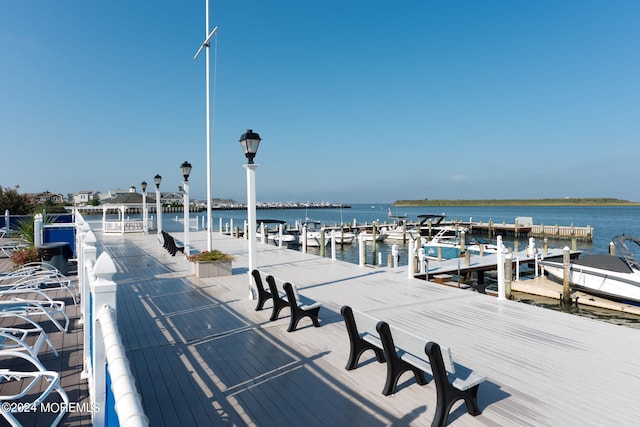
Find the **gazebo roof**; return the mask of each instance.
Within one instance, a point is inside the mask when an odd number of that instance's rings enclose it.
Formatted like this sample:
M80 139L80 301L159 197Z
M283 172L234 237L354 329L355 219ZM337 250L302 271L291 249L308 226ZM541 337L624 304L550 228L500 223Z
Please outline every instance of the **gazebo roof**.
M125 193L117 196L102 203L104 205L136 205L134 206L142 205L142 194L136 193ZM155 198L151 194L147 193L146 202L151 204L155 203Z

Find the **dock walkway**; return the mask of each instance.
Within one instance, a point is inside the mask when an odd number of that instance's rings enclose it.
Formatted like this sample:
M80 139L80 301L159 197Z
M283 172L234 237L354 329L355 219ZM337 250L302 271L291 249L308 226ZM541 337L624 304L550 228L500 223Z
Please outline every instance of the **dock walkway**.
M450 426L570 426L637 425L637 397L640 393L640 331L510 301L499 301L489 296L408 278L406 268L390 269L364 267L267 245L258 245L257 262L260 270L297 285L302 298L323 303L320 329L302 321L300 330L287 334L288 316L269 323L270 309L254 312L255 302L248 298L246 241L216 234L212 246L235 256L233 276L199 280L191 275L189 263L182 256L171 257L152 235L98 235L99 250L106 250L115 260L118 272L113 278L118 284L118 322L150 425L243 425L429 426L434 415L436 399L434 383L419 387L408 373L396 394L386 397L381 394L387 369L365 354L362 366L352 372L344 369L349 352L348 338L339 310L344 303L452 349L455 361L489 377L480 387L479 401L483 414L473 418L462 405L450 416ZM191 246L203 250L206 246L204 232L191 233Z

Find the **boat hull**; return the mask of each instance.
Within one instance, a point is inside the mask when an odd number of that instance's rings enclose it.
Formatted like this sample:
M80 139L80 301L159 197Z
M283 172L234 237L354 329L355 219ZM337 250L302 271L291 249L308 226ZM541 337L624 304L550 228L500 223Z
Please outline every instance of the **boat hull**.
M596 295L620 301L631 301L637 304L640 303L640 275L638 272L622 273L589 267L571 263L569 271L569 281L572 287ZM564 268L563 264L558 262L542 261L541 264L549 275L558 280L564 281Z

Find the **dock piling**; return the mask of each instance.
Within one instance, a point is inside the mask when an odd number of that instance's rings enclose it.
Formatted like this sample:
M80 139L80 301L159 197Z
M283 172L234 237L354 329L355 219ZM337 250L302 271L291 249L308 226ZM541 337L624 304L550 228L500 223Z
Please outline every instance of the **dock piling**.
M335 261L337 259L336 256L336 233L335 229L332 229L331 232L331 259ZM343 232L341 229L341 234L343 234Z
M504 269L505 267L505 295L506 299L511 299L512 270L513 267L512 262L512 254L508 252L505 256Z
M563 249L563 265L564 269L563 280L563 292L562 299L564 304L570 304L570 282L569 278L570 270L570 250L566 245Z
M399 255L398 245L393 243L392 248L391 254L392 258L392 265L394 268L398 267L398 253Z
M504 268L504 264L505 258L503 250L502 236L498 234L497 239L497 243L498 251L496 255L497 259L496 266L497 270L498 292L498 300L505 300L505 285Z

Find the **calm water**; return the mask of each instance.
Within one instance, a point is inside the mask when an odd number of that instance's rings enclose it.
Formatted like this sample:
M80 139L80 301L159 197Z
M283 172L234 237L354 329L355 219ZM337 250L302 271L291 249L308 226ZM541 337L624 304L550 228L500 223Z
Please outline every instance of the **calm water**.
M330 225L345 223L352 224L354 219L360 224L377 221L381 224L393 221L386 216L390 208L393 215L406 215L409 221L416 221L419 214L436 213L445 213L448 220L475 221L502 223L513 223L518 216L532 217L535 224L589 226L594 227L594 240L590 242L578 242L578 248L585 254L607 253L610 240L613 236L620 234L640 236L640 207L411 207L393 207L387 204L358 204L346 209L323 209L257 210L257 219L278 219L286 221L293 226L295 222L309 218ZM232 218L234 226L242 226L247 217L245 210L214 210L212 214L214 230L218 229L220 217L223 221L223 225L229 223ZM343 246L337 250L337 258L348 262L358 263L357 244ZM182 218L182 214L164 214L163 219L163 229L180 232L183 226L175 221L176 217ZM391 251L391 244L378 243L376 250L382 254L383 265L387 263L387 256ZM401 256L399 265L406 265L406 247L400 242L392 242L398 244ZM563 247L571 243L566 240L559 241L549 240L550 247ZM201 225L206 222L206 211L191 215L198 218ZM518 245L522 250L527 244L527 239L523 239ZM309 248L309 252L319 253L318 248ZM505 239L507 246L513 246L513 242ZM369 253L367 263L372 261ZM542 246L539 240L536 245ZM326 256L330 256L329 249Z
M444 213L448 220L475 221L502 223L513 223L517 216L533 217L534 224L589 226L594 227L594 240L590 242L578 242L578 248L584 255L603 253L608 253L610 240L613 236L621 234L640 236L640 207L418 207L393 207L388 204L359 204L347 209L331 209L257 210L257 219L281 219L292 225L307 218L320 221L328 226L343 223L352 224L354 219L360 224L377 221L381 224L393 221L387 217L388 209L395 215L406 215L409 221L416 221L419 214ZM640 317L601 309L569 307L566 311L575 314L640 329ZM219 226L219 218L223 219L223 225L229 223L232 217L234 226L242 226L247 217L246 211L213 211L213 226L216 231ZM562 310L556 300L522 294L520 300L527 303L555 310ZM351 244L337 249L337 258L348 262L358 263L358 244ZM175 221L176 217L182 218L182 214L164 214L163 219L164 230L179 232L183 230L183 225ZM387 256L391 251L391 244L378 243L376 251L382 253L382 263L387 266ZM398 244L400 253L400 265L407 265L407 246L401 243L393 242ZM570 246L570 241L549 239L549 247ZM191 215L199 219L199 224L206 224L206 211ZM367 263L374 262L369 243L367 250ZM528 244L527 239L523 239L518 245L522 249ZM319 248L307 248L310 253L319 253ZM513 242L505 238L506 245L513 248ZM326 249L326 257L331 255L330 247ZM640 260L640 254L636 251L636 257ZM541 241L535 243L540 247Z

